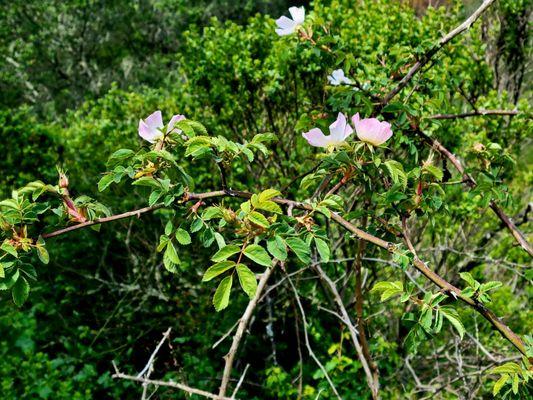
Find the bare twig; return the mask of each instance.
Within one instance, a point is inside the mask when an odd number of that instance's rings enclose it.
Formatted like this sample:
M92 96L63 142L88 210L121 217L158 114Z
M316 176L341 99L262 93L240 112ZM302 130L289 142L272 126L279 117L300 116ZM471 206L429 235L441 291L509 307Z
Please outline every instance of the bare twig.
M368 364L367 359L357 337L357 331L352 322L340 295L334 283L319 265L315 263L314 268L317 272L328 288L333 296L335 302L342 316L342 320L348 329L359 359L363 367L369 387L371 391L373 399L379 399L379 380L372 373Z
M508 116L517 115L520 113L516 110L478 110L476 111L457 114L436 114L427 118L432 119L442 120L445 119L460 119L477 116Z
M243 382L247 372L250 366L250 364L247 364L234 390L231 397L233 399L235 399L237 393L241 386Z
M156 355L160 349L162 345L169 337L171 331L171 327L169 327L163 334L163 336L161 340L151 355L148 361L143 369L137 376L138 377L142 377L149 369L153 363Z
M221 396L206 391L194 388L178 383L170 381L153 380L126 374L122 373L117 370L112 377L115 378L129 380L157 386L161 386L175 388L186 392L190 394L194 394L208 398L216 400L235 400L229 397Z
M288 281L292 289L302 317L303 326L304 332L304 336L306 347L310 355L318 366L324 375L336 397L340 400L342 400L330 377L325 368L315 354L311 347L309 340L307 329L307 321L306 316L298 292L291 279L287 278Z
M250 301L238 324L231 346L225 357L225 363L222 380L219 391L219 396L223 397L226 393L228 384L230 379L233 366L233 362L245 330L252 315L257 305L262 292L265 287L267 282L273 271L276 264L275 262L272 267L268 267L262 275L259 281L255 295Z
M394 89L384 96L380 104L382 107L389 103L412 79L432 58L437 53L449 42L457 36L470 28L474 22L478 19L483 12L495 2L495 0L485 0L477 10L460 25L443 37L424 54L410 69Z

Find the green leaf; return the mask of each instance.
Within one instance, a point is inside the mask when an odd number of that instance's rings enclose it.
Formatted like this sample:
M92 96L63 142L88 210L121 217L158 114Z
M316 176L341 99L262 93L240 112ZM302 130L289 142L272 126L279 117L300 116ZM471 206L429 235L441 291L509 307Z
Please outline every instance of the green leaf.
M272 189L268 189L266 190L265 190L259 194L259 202L262 203L282 194L278 190Z
M178 228L175 234L175 236L178 242L182 245L187 245L191 243L191 238L188 232L182 228Z
M442 306L438 309L443 315L454 327L458 332L461 338L462 339L466 330L465 329L460 319L460 317L456 309L451 306Z
M407 185L407 176L404 171L402 164L394 160L390 160L383 163L388 171L390 176L394 183L400 184L405 188Z
M245 292L250 298L254 298L257 288L257 282L256 278L254 274L246 265L242 264L238 264L236 268L241 286Z
M394 296L400 294L402 294L404 289L402 281L395 281L393 282L377 282L373 287L370 292L381 292L381 296L380 300L385 301Z
M12 288L12 297L14 302L18 307L22 306L27 299L29 294L30 287L26 279L21 276L16 282Z
M286 237L286 242L290 249L295 253L299 260L306 264L311 263L311 255L309 246L306 242L301 239L297 237Z
M225 308L229 305L229 301L233 278L231 274L222 280L217 288L213 298L213 304L217 312L218 312Z
M489 281L489 282L482 284L481 285L479 289L481 292L485 292L498 288L502 286L502 283L498 281Z
M320 256L322 261L324 262L328 262L330 258L330 249L328 244L324 240L315 237L314 239L316 247Z
M18 257L17 249L6 241L4 241L0 247L0 249L9 254L15 257Z
M218 276L231 268L235 265L234 261L225 260L227 261L222 261L215 264L208 268L204 275L202 279L203 282L209 281L215 277Z
M261 203L256 206L256 208L266 211L279 214L283 214L281 208L278 204L274 202L269 200Z
M135 153L133 150L129 149L120 149L116 151L109 157L107 164L108 165L113 165L119 163L119 162L128 158L132 157Z
M42 245L35 246L39 260L44 264L48 264L49 262L49 254L46 248Z
M168 241L164 255L163 260L165 268L170 272L175 273L177 272L176 265L180 265L180 260L176 250L172 242Z
M255 244L253 244L248 246L244 249L243 254L250 259L260 265L267 266L272 266L272 261L266 250L262 246Z
M134 181L133 181L132 185L141 186L145 186L154 188L161 189L161 185L160 184L157 180L152 177L142 177L138 179Z
M463 272L459 274L461 278L467 282L471 287L476 288L477 288L476 285L477 281L475 281L475 280L469 272Z
M170 240L168 236L164 235L161 235L160 238L159 244L156 250L158 251L156 252L160 252L165 248L169 241Z
M500 391L504 385L505 385L509 378L509 375L505 374L503 374L494 385L493 388L493 396L496 396Z
M267 240L267 248L270 253L277 259L284 262L287 258L287 251L286 246L283 240L280 236L277 235Z
M439 168L435 166L431 165L427 165L423 167L423 171L425 171L434 176L437 181L442 181L443 177L443 171Z
M105 175L99 180L98 185L98 190L101 192L105 190L114 180L114 175L112 174L109 174Z
M231 256L239 252L240 252L241 248L240 246L234 245L227 245L214 254L211 259L212 261L217 262L223 261L230 257Z
M252 211L248 214L247 218L253 223L264 228L269 228L270 224L265 216L260 213L256 211Z

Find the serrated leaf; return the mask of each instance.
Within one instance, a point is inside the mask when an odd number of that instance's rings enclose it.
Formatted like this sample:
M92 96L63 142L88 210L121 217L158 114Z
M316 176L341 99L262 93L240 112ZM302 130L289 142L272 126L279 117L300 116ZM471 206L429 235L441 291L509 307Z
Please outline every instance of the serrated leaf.
M402 164L394 160L390 160L383 163L388 171L390 176L394 183L400 184L405 188L407 185L407 176L404 170Z
M254 298L257 288L257 282L256 278L254 274L246 265L242 264L238 264L236 268L238 273L239 281L241 286L245 292L250 298Z
M443 171L439 168L433 165L426 165L423 167L423 171L425 171L434 176L437 181L442 181L443 177Z
M202 281L204 282L208 281L230 269L235 265L234 261L225 260L227 261L222 261L215 264L208 268L204 274Z
M213 304L217 312L218 312L226 308L229 304L230 295L231 291L232 283L233 279L231 274L222 280L217 288L213 298Z
M110 185L114 180L114 175L112 174L108 174L106 175L105 175L99 180L98 185L98 190L101 192L105 190L106 188L110 186Z
M215 253L211 258L212 261L217 262L223 261L230 257L231 256L239 252L240 252L241 248L240 246L234 245L227 245Z
M470 273L468 272L463 272L459 274L462 279L467 282L470 286L475 288L477 283Z
M301 261L305 264L311 263L311 254L309 246L306 242L301 239L297 237L286 237L286 242L289 247L295 254L298 258Z
M269 200L281 194L278 190L272 189L267 189L265 190L259 194L259 202L261 203Z
M284 262L287 258L287 251L286 246L283 240L280 236L277 235L267 240L267 248L271 255L277 259Z
M49 262L49 254L46 248L42 245L39 245L34 248L36 249L39 260L44 264L48 264Z
M14 302L18 307L22 306L27 299L29 294L30 288L29 284L25 278L21 276L12 287L12 297Z
M268 200L259 204L256 208L266 211L279 214L283 214L280 206L276 203L272 201Z
M272 266L272 261L266 250L262 246L255 244L253 244L248 246L244 249L243 253L246 257L260 265L267 266Z
M168 241L164 255L163 260L165 268L170 272L175 273L177 272L176 266L180 264L180 260L176 250L172 242Z
M328 244L324 240L315 237L314 239L316 247L320 256L321 260L324 262L328 262L330 258L330 249Z
M507 374L503 374L494 385L493 388L493 396L495 396L499 393L502 388L506 383L508 381L509 377Z
M256 211L251 211L247 216L248 220L253 223L264 228L269 228L270 224L265 216L260 213Z
M460 319L460 317L456 309L451 306L441 306L439 310L448 321L452 324L459 334L461 338L462 339L465 333L465 329Z
M188 232L182 228L178 228L176 231L175 236L179 244L183 245L187 245L191 243L191 238Z

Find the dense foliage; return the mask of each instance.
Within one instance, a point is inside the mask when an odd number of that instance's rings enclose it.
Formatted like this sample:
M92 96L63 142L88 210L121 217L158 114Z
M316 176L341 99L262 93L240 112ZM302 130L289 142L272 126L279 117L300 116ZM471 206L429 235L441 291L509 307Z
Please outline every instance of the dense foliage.
M239 319L257 289L256 277L278 259L237 354L230 386L234 387L247 364L251 364L237 397L251 399L336 398L332 385L343 399L371 398L367 374L322 273L332 279L357 329L365 333L369 354L364 357L379 377L381 398L489 398L493 392L513 398L530 397L531 317L531 258L493 211L493 203L514 219L518 228L527 234L531 179L531 111L525 74L511 74L506 85L501 80L507 64L517 71L527 67L529 32L512 28L508 20L528 12L528 1L498 1L481 21L447 45L383 108L378 103L441 37L465 19L479 5L461 2L420 12L398 1L316 1L307 9L304 25L291 35L277 36L274 18L286 12L287 2L161 1L75 1L12 2L1 5L0 132L5 156L0 162L0 210L1 366L0 387L5 398L138 398L143 388L134 382L112 378L114 360L121 370L135 374L143 368L165 329L172 327L170 342L159 351L152 377L217 392L231 337L212 347ZM326 134L339 113L372 117L391 122L392 137L380 146L369 145L352 134L346 142L320 150L300 135L317 127ZM174 113L187 116L161 141L151 144L137 135L138 122L159 108L166 125ZM148 206L157 206L155 211L46 239L53 230ZM478 312L488 308L521 338L522 347L507 339ZM418 260L461 290L462 299L423 276ZM518 110L517 114L438 119L435 114L456 114L489 109ZM336 224L335 215L388 244L385 248L359 240L361 236ZM434 138L460 159L475 186L435 146L427 145ZM159 387L156 398L188 398L186 393ZM337 85L328 77L340 68L350 83ZM309 356L306 339L324 368ZM223 191L219 196L194 197L210 191ZM280 198L299 201L287 206Z

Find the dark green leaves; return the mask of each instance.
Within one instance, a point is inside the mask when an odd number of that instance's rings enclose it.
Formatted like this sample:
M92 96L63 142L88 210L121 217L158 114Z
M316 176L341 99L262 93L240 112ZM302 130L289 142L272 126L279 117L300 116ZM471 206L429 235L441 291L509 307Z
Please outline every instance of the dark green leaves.
M303 240L297 237L286 237L286 242L289 247L296 255L300 261L305 264L311 264L311 254L309 245Z
M30 287L26 279L22 276L20 276L15 283L12 288L12 297L15 304L20 307L27 299L29 295Z

